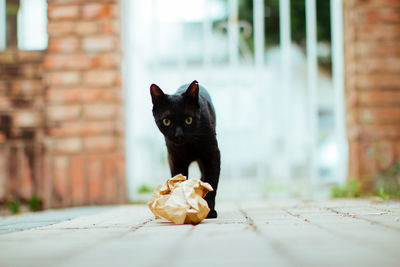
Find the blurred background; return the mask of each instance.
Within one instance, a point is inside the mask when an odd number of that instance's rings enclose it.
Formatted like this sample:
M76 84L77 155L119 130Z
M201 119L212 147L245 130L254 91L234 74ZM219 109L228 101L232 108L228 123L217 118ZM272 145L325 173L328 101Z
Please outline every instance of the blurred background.
M125 30L126 36L124 49L126 69L125 75L127 90L127 144L128 179L132 197L138 191L145 191L167 178L169 173L166 150L163 137L155 125L150 111L152 106L148 88L151 83L156 83L165 91L172 94L180 85L197 80L208 89L213 99L217 116L217 134L222 156L221 176L218 197L224 199L293 196L327 195L327 190L332 183L344 182L346 161L344 135L344 121L337 112L344 109L344 95L335 95L335 90L343 91L342 77L332 77L333 64L342 69L341 62L333 62L332 37L341 40L342 31L332 32L332 24L340 25L341 15L333 12L330 1L281 1L277 0L259 1L231 0L156 1L128 1L126 7ZM188 175L195 178L201 177L194 163ZM336 57L342 57L341 51L336 51Z
M170 176L164 139L154 123L149 85L156 82L165 92L172 94L181 85L197 80L211 93L217 114L217 135L222 156L221 174L218 198L222 200L298 197L357 196L371 193L386 197L400 195L399 65L400 1L282 0L106 0L102 1L48 0L0 0L0 203L41 202L44 208L146 201L156 185L164 182ZM192 164L189 177L200 177L198 166Z

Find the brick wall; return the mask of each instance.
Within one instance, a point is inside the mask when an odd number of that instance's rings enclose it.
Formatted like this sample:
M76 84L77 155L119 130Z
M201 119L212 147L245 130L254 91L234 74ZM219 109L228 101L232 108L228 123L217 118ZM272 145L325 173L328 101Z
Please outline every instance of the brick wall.
M9 50L4 52L0 52L0 201L18 199L25 201L29 200L32 196L40 194L41 185L40 181L41 173L40 156L44 150L41 141L43 138L43 99L42 68L43 52L37 51L25 51Z
M12 48L0 53L0 202L14 199L27 200L37 194L44 201L44 208L81 205L121 203L126 201L126 186L124 169L123 108L121 81L120 21L119 0L48 0L48 23L49 45L47 51L19 51Z
M46 104L45 115L46 123L47 147L51 154L49 158L49 177L52 177L51 188L46 191L52 206L113 203L125 201L125 187L123 135L123 111L120 66L121 62L120 41L119 0L89 1L65 0L48 0L48 23L49 45L44 61L46 91L45 96Z
M366 190L372 190L377 173L387 170L396 162L400 162L400 0L347 0L343 1L344 7L345 68L349 150L349 177L361 179Z

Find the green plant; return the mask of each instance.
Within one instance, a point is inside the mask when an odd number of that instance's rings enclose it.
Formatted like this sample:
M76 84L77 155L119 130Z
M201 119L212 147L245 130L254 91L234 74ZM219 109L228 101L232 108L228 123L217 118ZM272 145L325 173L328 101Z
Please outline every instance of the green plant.
M351 179L344 185L334 185L331 190L331 196L334 198L351 198L358 197L362 196L362 191L361 191L359 182L355 179Z
M380 187L377 192L377 196L383 199L383 200L387 200L389 199L389 195L388 195L385 193L383 188L381 187Z
M32 212L38 211L42 209L42 201L38 196L34 195L30 198L30 199L28 203L29 203L29 207L30 211L34 211Z
M142 184L137 190L138 193L141 194L152 193L154 190L155 189L151 186L144 184Z
M19 200L14 200L8 203L8 209L11 213L16 214L20 212L20 204Z
M375 180L376 180L376 194L384 199L395 198L400 198L400 162L397 162L392 165L385 171L378 173Z

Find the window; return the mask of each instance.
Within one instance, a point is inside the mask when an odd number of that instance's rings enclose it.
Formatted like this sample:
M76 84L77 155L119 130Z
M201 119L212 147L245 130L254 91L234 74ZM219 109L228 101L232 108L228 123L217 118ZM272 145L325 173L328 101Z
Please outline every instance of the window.
M20 0L20 7L18 13L18 48L22 50L43 50L47 48L48 37L47 34L47 2L44 0Z
M17 47L22 50L43 50L47 48L48 39L47 32L47 4L46 0L0 0L0 50L4 50L11 47Z

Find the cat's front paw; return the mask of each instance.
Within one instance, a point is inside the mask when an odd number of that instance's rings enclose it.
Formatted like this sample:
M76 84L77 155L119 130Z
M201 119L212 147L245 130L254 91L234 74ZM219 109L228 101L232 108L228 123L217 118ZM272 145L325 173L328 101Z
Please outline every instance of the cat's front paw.
M216 210L211 210L208 214L206 218L217 218L217 214Z

